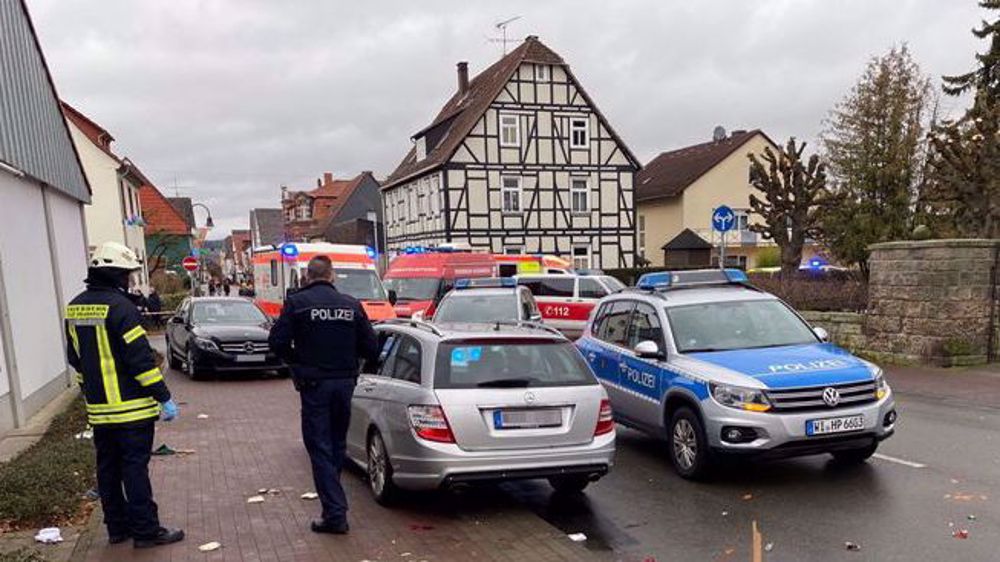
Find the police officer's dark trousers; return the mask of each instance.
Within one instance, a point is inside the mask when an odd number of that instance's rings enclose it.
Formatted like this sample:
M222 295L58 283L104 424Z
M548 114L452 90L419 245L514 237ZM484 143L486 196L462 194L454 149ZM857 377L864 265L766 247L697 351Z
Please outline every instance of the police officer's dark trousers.
M159 527L157 506L153 500L148 468L154 437L154 424L151 420L144 423L116 425L99 425L94 427L94 443L96 449L98 488L109 535L114 536L130 535L135 538L144 539L155 536Z
M338 524L346 521L347 499L340 481L340 474L346 458L346 438L350 420L351 400L356 382L354 378L338 378L334 379L302 379L295 381L300 393L303 442L310 457L315 485L322 505L322 517L325 522Z

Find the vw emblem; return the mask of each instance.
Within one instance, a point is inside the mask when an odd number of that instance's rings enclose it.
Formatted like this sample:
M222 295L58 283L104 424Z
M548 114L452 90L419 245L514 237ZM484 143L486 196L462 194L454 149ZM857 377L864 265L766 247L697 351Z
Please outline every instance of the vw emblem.
M834 407L838 405L840 401L840 395L837 389L830 387L824 389L822 397L824 402L830 407Z
M254 344L251 342L247 342L244 347L245 352L248 353L253 353L255 350Z
M536 399L536 397L533 392L529 391L525 393L524 398L525 403L530 405L534 403Z

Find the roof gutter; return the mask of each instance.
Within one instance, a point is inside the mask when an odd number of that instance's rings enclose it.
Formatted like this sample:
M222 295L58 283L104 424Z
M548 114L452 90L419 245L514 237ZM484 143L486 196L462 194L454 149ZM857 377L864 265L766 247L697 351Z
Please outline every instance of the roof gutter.
M1 169L15 176L20 178L25 176L25 173L21 170L7 163L0 159L0 169Z

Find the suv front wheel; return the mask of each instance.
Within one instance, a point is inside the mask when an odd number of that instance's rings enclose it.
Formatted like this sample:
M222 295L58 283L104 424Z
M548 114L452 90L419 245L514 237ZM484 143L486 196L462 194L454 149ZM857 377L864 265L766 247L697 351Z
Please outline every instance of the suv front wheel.
M686 479L699 479L704 477L708 470L710 462L710 453L703 425L698 415L690 408L685 406L677 409L672 415L669 429L668 442L672 464L679 475Z

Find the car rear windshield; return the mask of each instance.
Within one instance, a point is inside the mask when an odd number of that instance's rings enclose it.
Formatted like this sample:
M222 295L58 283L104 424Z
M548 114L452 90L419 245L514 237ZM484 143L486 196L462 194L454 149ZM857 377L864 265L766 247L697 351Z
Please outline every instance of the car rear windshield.
M394 278L385 280L385 285L387 289L395 291L398 299L401 301L425 301L435 299L442 281L437 278Z
M818 341L810 328L782 302L777 300L754 300L750 301L716 302L672 307L666 309L677 350L681 353L689 353L772 347L813 343Z
M383 301L387 300L386 294L382 284L375 272L371 270L359 269L334 268L334 284L337 290L360 300Z
M435 387L443 389L470 388L511 388L575 386L598 384L596 380L573 343L554 340L549 341L543 340L532 341L520 340L506 341L494 339L484 339L441 344L436 361Z
M517 321L519 312L516 295L513 290L503 293L484 294L459 290L451 293L441 302L433 318L434 322L447 323L485 323L501 321Z

